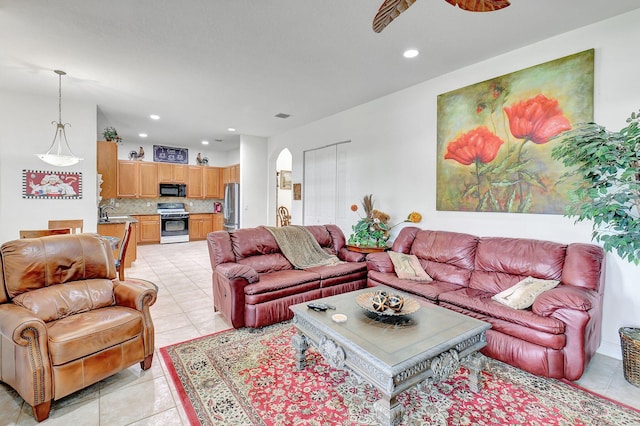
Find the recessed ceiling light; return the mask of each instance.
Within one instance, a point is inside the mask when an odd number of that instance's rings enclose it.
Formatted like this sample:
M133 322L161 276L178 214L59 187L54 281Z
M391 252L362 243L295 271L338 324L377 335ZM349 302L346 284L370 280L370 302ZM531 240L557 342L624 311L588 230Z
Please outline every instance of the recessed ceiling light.
M223 142L223 140L221 139L215 139L215 142Z
M160 116L155 114L151 114L153 115L150 115L150 118L154 120L159 120L160 118Z
M236 130L235 128L231 127L230 126L227 130L231 132L235 132Z
M209 143L209 141L205 140L201 141L201 144L204 145L208 145Z
M145 133L139 133L139 137L143 138L147 138L145 137L149 136Z
M419 55L419 51L415 49L407 49L403 54L404 57L407 58L414 58L418 56Z
M275 115L275 117L285 119L290 117L290 114L283 113L279 113Z

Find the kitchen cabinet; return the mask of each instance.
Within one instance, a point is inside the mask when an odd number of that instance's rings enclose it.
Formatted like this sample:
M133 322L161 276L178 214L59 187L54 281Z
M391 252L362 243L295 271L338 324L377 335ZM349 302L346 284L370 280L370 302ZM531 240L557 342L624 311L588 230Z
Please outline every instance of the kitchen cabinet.
M219 231L224 230L224 219L223 214L219 213L215 214L213 214L213 231Z
M183 164L157 163L158 171L158 183L187 183L187 174L188 166Z
M188 166L187 198L204 198L204 167L200 166Z
M120 239L120 244L122 243L124 236L126 224L125 222L115 222L111 223L99 223L97 226L97 234L104 236L112 236ZM137 260L137 242L135 236L138 223L132 222L131 225L131 232L132 232L127 249L124 262L124 267L131 267L133 261ZM117 249L113 250L114 261L118 258L119 252L119 245Z
M211 199L219 199L223 198L220 182L221 178L221 168L217 167L203 167L204 171L204 198Z
M158 180L157 163L125 160L118 160L117 196L121 198L158 198Z
M136 241L140 244L149 244L160 243L160 215L134 215L138 222L137 225Z
M118 162L117 158L118 148L117 143L113 142L97 141L97 173L101 175L103 181L101 186L102 190L99 195L104 199L111 198L109 199L116 198L117 194L117 172Z
M240 166L241 165L237 164L236 165L230 166L231 171L230 172L230 176L231 182L240 183Z
M240 183L240 164L233 165L223 168L223 172L222 179L223 183Z
M201 240L206 239L208 233L213 232L213 218L214 214L208 213L201 214L190 214L189 219L189 237L190 241Z

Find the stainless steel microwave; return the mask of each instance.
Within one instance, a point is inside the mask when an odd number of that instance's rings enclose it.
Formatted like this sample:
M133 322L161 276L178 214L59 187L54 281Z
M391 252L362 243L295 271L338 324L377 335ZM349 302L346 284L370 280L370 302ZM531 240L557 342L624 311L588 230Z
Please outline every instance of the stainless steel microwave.
M159 186L159 196L186 197L186 184L168 184L161 183Z

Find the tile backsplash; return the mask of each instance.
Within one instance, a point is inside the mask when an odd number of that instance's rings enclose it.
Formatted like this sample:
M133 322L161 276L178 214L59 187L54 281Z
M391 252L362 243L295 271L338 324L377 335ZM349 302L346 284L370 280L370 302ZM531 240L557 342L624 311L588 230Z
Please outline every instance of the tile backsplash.
M214 213L214 202L221 202L224 200L212 199L205 199L207 200L178 197L163 197L161 198L149 198L145 199L127 198L106 199L102 200L101 205L110 204L114 206L114 209L108 211L109 216L139 214L157 214L157 203L161 202L164 203L184 203L186 210L192 213Z

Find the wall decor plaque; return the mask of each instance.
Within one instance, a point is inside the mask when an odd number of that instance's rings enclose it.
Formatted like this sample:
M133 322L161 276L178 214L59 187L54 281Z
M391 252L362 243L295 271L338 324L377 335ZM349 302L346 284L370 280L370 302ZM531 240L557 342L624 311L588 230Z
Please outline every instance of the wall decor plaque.
M157 145L153 145L153 161L158 162L172 163L183 164L188 164L188 149L184 148L170 147Z
M31 170L23 169L22 194L23 198L40 199L46 198L49 199L78 199L82 198L82 172L64 172Z

